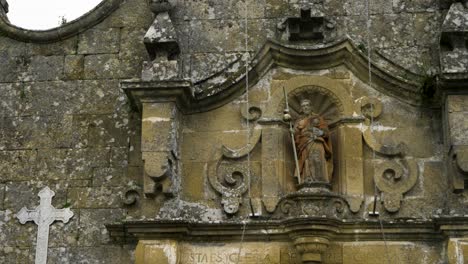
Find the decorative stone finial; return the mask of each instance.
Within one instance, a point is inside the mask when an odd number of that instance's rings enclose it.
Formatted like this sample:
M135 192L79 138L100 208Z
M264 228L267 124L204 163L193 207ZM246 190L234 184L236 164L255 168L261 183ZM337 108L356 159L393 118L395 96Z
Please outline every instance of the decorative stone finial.
M446 16L442 26L442 32L440 42L441 50L440 48L441 70L442 74L456 75L463 74L468 74L468 7L467 9L468 1L464 0L462 1L458 1L452 4L449 11Z
M322 42L326 40L330 40L333 38L332 34L335 27L335 23L327 20L322 12L320 11L304 5L301 7L299 16L295 17L291 17L287 18L284 22L278 25L278 29L283 32L280 38L284 41L288 41L292 42L301 41L317 41Z
M177 58L177 56L180 52L177 35L171 19L168 12L172 9L171 3L167 0L153 0L150 5L151 9L156 15L154 22L148 30L144 37L144 43L152 61L145 61L143 65L142 78L144 81L163 80L175 79L179 76Z

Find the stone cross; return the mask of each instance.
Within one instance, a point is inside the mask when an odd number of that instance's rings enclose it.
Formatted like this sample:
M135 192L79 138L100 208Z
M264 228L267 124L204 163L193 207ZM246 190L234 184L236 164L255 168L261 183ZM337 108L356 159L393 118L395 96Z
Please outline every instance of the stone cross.
M69 208L61 209L56 209L51 204L52 198L56 194L46 186L37 194L40 198L40 205L33 210L28 210L25 206L18 212L17 217L22 225L29 221L33 221L38 227L36 246L35 264L46 264L47 262L48 239L49 235L49 227L54 221L59 220L65 223L74 215Z

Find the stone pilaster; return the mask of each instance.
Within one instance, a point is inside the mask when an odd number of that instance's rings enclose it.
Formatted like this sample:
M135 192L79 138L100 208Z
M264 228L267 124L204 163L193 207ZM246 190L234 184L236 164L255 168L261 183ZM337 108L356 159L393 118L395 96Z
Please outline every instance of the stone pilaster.
M465 183L468 179L468 125L466 118L468 110L468 46L466 45L468 37L468 9L466 5L466 1L459 1L452 4L443 22L440 46L441 70L441 76L440 87L443 93L444 103L444 125L447 166L454 192L462 192L465 188Z
M166 195L171 196L175 194L178 186L177 172L178 154L177 145L178 127L177 108L174 102L164 102L162 103L152 102L142 103L142 138L141 145L142 155L144 162L144 192L146 196L152 196L160 192Z

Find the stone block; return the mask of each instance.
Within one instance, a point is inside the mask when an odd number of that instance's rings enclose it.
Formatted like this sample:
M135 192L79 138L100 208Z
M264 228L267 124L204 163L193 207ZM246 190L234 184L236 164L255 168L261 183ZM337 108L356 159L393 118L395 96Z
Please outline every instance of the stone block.
M92 146L99 147L123 147L128 145L129 137L127 127L128 123L128 119L122 116L110 115L98 115L94 116L89 116L88 123L89 121L88 138L88 144Z
M215 12L219 17L217 18L226 19L243 19L247 16L248 19L263 19L265 16L265 10L266 0L248 0L244 1L230 0L225 1L221 1L217 2L218 4L214 6Z
M15 40L11 38L3 37L1 38L0 39L0 57L10 57L23 56L28 54L29 50L26 43Z
M197 82L205 79L209 77L226 69L230 65L235 62L240 60L241 54L237 53L195 53L191 55L191 76L192 82Z
M144 81L154 81L165 80L178 79L179 75L179 66L177 60L163 60L161 61L147 61L143 62L141 78Z
M264 9L265 18L281 18L285 16L293 16L293 15L289 7L288 0L266 0L265 3L265 11Z
M21 115L59 115L76 113L83 105L83 100L81 92L80 81L54 81L52 82L39 82L25 83L19 87L20 91L21 104L20 111Z
M207 180L207 174L206 167L205 163L199 162L190 162L183 165L183 171L182 175L184 175L182 179L182 185L183 197L189 201L201 201L205 199L205 189L207 185L206 178Z
M81 114L88 114L95 115L112 114L119 112L120 117L112 119L123 121L127 116L126 110L127 99L123 92L119 87L119 80L86 80L81 82L80 91L79 96L83 106L76 111ZM121 128L122 124L116 125L116 126Z
M141 150L145 152L146 151L170 151L172 148L172 144L171 146L173 136L175 132L173 129L173 121L155 121L157 122L147 121L143 120L142 136L141 145Z
M33 171L35 170L37 158L37 152L32 150L17 150L13 151L0 151L0 179L3 181L17 181L28 180L33 177Z
M129 148L130 147L127 146L123 147L115 147L111 148L110 159L110 167L113 168L124 169L128 167Z
M92 185L97 187L101 186L110 187L117 187L125 185L127 172L126 169L120 168L95 168L92 173Z
M49 237L54 239L49 239L49 247L70 247L77 246L78 240L79 239L81 230L80 231L79 222L80 218L79 216L80 212L72 208L71 210L75 215L70 219L68 223L64 224L63 222L59 221L54 222L50 227L49 233ZM64 205L61 205L55 208L63 208Z
M223 24L216 20L191 20L190 26L194 32L206 32L203 34L192 34L190 42L192 46L192 52L221 52L244 51L245 49L243 32L241 22L238 20L225 20Z
M33 56L28 58L29 62L27 69L27 71L22 73L19 78L20 80L25 82L34 81L48 81L59 80L63 78L64 60L64 56Z
M449 114L449 122L450 140L452 145L468 145L468 120L466 117L468 114L468 112L455 112Z
M428 245L400 242L387 242L386 245L381 242L353 242L349 243L344 243L343 248L343 264L381 263L383 258L392 263L436 264L441 262L441 258L440 253L438 249Z
M82 55L67 55L69 56L65 56L64 73L64 77L65 79L74 80L82 79L84 76L84 56Z
M101 264L122 264L133 263L129 258L130 253L128 248L119 246L111 245L105 245L107 246L83 247L70 247L68 253L68 263L93 263L95 262Z
M64 116L31 116L7 118L3 119L2 131L0 139L0 148L7 149L18 149L49 148L53 147L62 148L70 148L78 145L84 140L85 132L73 120L74 117L70 115Z
M4 206L5 190L5 184L0 184L0 210L4 210Z
M458 112L468 112L468 95L449 95L447 98L446 103L447 101L447 109L449 113Z
M145 118L150 118L154 117L160 121L169 121L169 119L174 119L177 107L174 103L144 103L143 106L143 123Z
M7 182L6 184L4 206L16 214L22 207L26 207L29 209L33 209L39 205L40 199L38 196L39 191L46 186L45 182L36 183L32 183L31 179L30 181L18 182ZM55 193L55 195L52 201L52 205L57 208L63 208L66 203L65 199L66 197L66 189L54 188L56 187L51 185L51 187ZM37 226L33 227L36 228Z
M37 164L37 169L36 173L37 177L56 180L63 179L78 179L82 180L91 179L93 168L102 167L109 167L109 154L110 150L106 148L87 148L85 149L41 149L38 151Z
M136 28L130 28L126 27L121 29L121 36L120 51L119 55L123 63L122 67L126 67L126 71L133 73L131 75L137 76L140 75L142 68L142 61L149 60L149 56L143 42L143 38L146 32L146 29Z
M112 28L104 29L99 28L95 29L89 29L79 35L78 54L99 54L118 53L120 49L120 28Z
M243 128L242 124L246 122L241 116L241 111L239 105L229 104L224 106L208 112L201 113L194 115L190 115L184 116L183 124L183 128L186 132L190 131L200 132L229 131L233 133L240 132Z
M78 43L78 36L74 36L69 38L62 40L58 42L42 44L42 43L25 43L28 53L28 54L35 55L43 56L62 55L69 55L76 54Z
M80 209L80 216L79 227L80 233L77 242L79 246L87 247L94 246L98 246L110 243L110 238L107 230L104 224L110 223L119 222L125 217L125 213L123 209Z
M403 12L413 13L414 12L434 12L439 10L439 3L443 1L433 0L416 0L408 2L403 0L396 0L394 1L393 2L393 8L394 12L398 13Z
M194 162L203 162L216 160L220 157L221 151L221 146L224 145L230 148L235 149L241 148L247 144L246 131L241 131L237 132L229 132L225 133L217 132L189 133L184 133L183 138L181 156L182 154L182 160Z
M417 44L423 46L427 46L438 45L438 40L440 33L440 26L443 22L443 16L439 13L415 13L415 30L414 28L415 35L415 39Z
M149 6L149 2L144 0L131 0L124 3L116 10L111 14L103 21L94 27L106 29L111 28L123 28L127 27L140 28L147 28L152 23L153 19L153 14Z
M344 5L345 13L352 16L359 15L366 15L367 9L366 2L364 1L360 1L346 0ZM375 1L369 1L370 7L369 5L370 13L373 14L389 14L393 13L393 10L392 1L381 0L377 0Z
M156 241L140 240L136 249L135 254L135 264L173 264L180 263L178 253L178 246L177 242L173 241L164 241L166 240Z
M99 54L97 55L91 55L85 56L84 67L84 73L85 79L116 79L124 77L123 72L121 68L121 62L118 55L114 54Z
M79 187L75 188L69 188L67 194L67 202L73 206L70 207L80 209L85 208L92 209L105 209L120 208L122 205L123 189L120 187L110 187L82 188Z
M3 67L0 67L0 82L13 82L18 81L20 77L20 73L26 71L29 60L25 57L10 57L9 55L5 54L4 55L0 55L0 63Z
M34 263L34 249L28 248L26 248L10 247L9 246L2 249L0 249L0 263L19 264L30 264Z
M21 102L21 95L19 87L22 86L15 83L0 83L0 113L2 113L2 118L6 117L17 116L18 114Z

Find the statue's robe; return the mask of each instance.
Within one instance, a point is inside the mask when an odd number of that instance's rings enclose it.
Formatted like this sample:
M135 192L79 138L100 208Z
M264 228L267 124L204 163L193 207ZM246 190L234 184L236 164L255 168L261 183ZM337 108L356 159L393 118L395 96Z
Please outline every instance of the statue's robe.
M316 114L312 114L298 119L295 125L295 130L294 135L298 159L301 182L313 182L330 183L333 166L331 141L329 135L328 125L322 117ZM319 122L314 126L325 133L320 136L314 136L314 133L310 130L314 127L313 120L318 118Z

